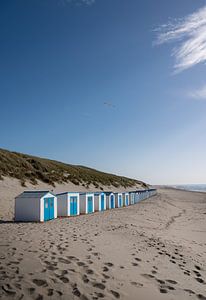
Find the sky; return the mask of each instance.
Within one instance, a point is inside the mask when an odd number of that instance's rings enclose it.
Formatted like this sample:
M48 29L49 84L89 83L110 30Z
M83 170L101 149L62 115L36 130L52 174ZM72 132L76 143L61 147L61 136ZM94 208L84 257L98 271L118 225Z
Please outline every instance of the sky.
M155 0L28 0L0 0L0 148L34 155L76 164L89 166L100 170L143 180L151 184L171 184L206 183L206 66L206 1L200 0Z

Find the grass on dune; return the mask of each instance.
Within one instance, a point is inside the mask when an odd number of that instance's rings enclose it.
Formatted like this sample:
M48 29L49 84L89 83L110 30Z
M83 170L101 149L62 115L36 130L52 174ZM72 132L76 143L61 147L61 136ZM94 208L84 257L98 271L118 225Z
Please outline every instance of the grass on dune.
M90 168L82 166L68 164L52 160L47 159L1 149L0 150L0 179L3 179L3 176L6 176L14 178L19 179L23 187L29 180L33 185L37 184L37 180L39 180L50 185L55 186L55 183L64 183L71 182L77 185L82 185L88 187L91 183L97 188L101 188L106 185L108 186L121 187L131 187L137 184L141 185L144 189L148 186L143 182L125 177L107 173L103 172Z

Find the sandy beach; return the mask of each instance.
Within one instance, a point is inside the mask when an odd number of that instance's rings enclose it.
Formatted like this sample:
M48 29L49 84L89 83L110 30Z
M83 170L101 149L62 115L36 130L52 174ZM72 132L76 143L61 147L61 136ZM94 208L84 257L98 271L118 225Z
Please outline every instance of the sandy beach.
M10 219L2 218L0 225L0 299L82 299L126 299L130 300L167 299L206 299L206 194L168 189L158 189L158 195L129 207L76 217L59 219L42 224L34 223L13 223ZM11 211L4 214L10 217Z

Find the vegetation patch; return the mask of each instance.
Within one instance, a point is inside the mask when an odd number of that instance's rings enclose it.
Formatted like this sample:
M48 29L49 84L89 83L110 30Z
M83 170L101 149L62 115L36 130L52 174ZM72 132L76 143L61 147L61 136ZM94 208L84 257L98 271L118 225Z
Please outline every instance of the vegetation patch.
M55 183L66 183L71 182L76 185L82 185L88 187L92 184L96 187L102 189L102 186L125 187L123 188L131 187L138 184L144 188L149 187L143 182L133 179L103 172L90 168L82 166L67 164L60 162L43 158L33 156L15 152L7 151L9 150L0 149L0 180L2 180L4 176L15 178L20 180L21 184L24 186L28 181L35 185L37 184L37 180L39 180L50 185L55 186Z

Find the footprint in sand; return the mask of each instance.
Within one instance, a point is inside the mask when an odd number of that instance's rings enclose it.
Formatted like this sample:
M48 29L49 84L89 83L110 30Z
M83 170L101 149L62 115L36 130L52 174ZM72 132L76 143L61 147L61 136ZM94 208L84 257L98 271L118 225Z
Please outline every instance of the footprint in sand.
M94 274L94 271L92 269L88 269L87 268L86 273L90 275L90 274Z
M133 266L138 266L138 264L136 263L132 263Z
M150 274L141 274L143 277L151 279L156 277Z
M84 283L88 283L89 281L89 280L86 274L85 273L82 277L82 279Z
M66 264L71 264L71 261L68 260L61 257L58 258L59 262Z
M143 287L143 284L141 283L135 282L131 282L131 285L138 287Z
M170 290L174 290L176 289L172 286L164 286L168 289Z
M108 262L104 264L109 267L113 267L115 265L113 264L114 263Z
M204 283L204 280L202 278L196 277L198 278L194 278L200 283Z
M48 293L46 294L50 297L53 296L53 289L48 289Z
M13 289L12 291L12 287L8 284L6 284L2 286L2 290L8 295L13 296L15 296L16 293Z
M120 298L120 294L117 292L113 290L110 290L111 294L116 298L119 299Z
M201 277L201 275L198 271L194 270L193 271L196 275L197 277Z
M195 292L189 289L184 289L184 291L189 293L190 294L195 294Z
M62 276L58 278L64 283L68 283L69 281L70 280L66 277Z
M202 300L206 300L206 296L202 295L203 294L198 294L197 297Z
M93 285L93 287L103 290L105 289L105 285L101 283L95 282L91 285Z
M139 262L142 261L140 258L136 257L135 260Z
M98 298L96 299L100 298L104 298L106 296L102 293L99 293L95 292L95 293Z
M163 288L161 288L159 289L160 293L167 293L167 290Z
M111 277L103 273L102 275L105 279L109 279Z
M160 279L156 279L157 282L161 284L165 284L165 281Z
M43 296L41 294L37 294L39 295L34 299L37 300L43 300Z
M78 297L82 296L81 295L81 293L78 288L76 284L74 284L72 292L73 294L74 295Z
M79 259L74 256L68 256L66 257L70 260L79 261Z
M169 279L166 280L166 281L171 284L177 284L177 282L173 280Z
M33 279L33 283L38 286L40 287L43 286L48 286L47 282L45 280L39 279Z
M176 261L172 260L170 260L171 263L176 264Z
M85 263L80 261L81 262L77 262L77 265L80 266L85 266Z

